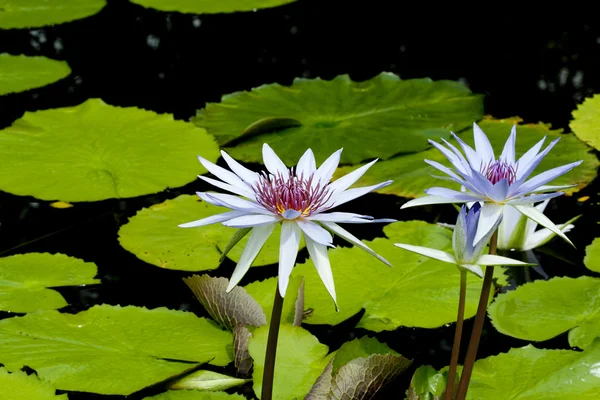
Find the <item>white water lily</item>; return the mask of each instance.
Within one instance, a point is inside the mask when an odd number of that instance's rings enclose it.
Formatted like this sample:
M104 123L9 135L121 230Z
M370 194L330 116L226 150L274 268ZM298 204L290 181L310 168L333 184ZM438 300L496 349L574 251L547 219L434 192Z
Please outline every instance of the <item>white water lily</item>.
M350 188L377 160L371 162L330 183L339 162L342 149L335 152L317 169L313 151L308 149L300 159L296 167L289 169L268 145L263 144L263 161L268 172L256 173L244 167L222 150L221 154L231 171L222 168L201 157L199 159L203 166L221 181L199 175L199 178L215 186L240 196L218 193L198 192L198 197L209 203L234 210L178 226L186 228L196 227L217 223L240 229L227 247L226 252L248 232L250 236L230 280L228 292L238 284L248 270L277 224L281 224L281 232L278 283L281 296L285 294L298 251L301 235L303 235L310 256L324 285L335 302L336 294L327 248L332 247L333 233L371 254L387 265L391 264L350 233L338 225L338 223L354 223L395 222L391 219L374 219L370 216L344 212L325 212L377 189L390 185L392 180L366 187Z

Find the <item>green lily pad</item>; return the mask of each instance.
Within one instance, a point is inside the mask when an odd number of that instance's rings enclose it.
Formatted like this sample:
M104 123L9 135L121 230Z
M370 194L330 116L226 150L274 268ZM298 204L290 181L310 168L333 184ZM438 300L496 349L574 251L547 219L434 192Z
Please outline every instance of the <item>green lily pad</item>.
M264 85L249 92L238 92L224 96L221 103L209 103L192 121L199 126L205 128L216 137L220 145L228 146L227 151L235 158L250 162L262 162L261 149L263 143L268 143L287 165L294 165L309 146L318 160L323 161L337 149L344 147L340 162L352 164L377 157L388 158L397 153L409 153L423 150L428 146L427 139L432 138L449 137L451 130L460 131L483 115L482 96L472 94L464 85L453 81L433 81L429 79L401 80L398 76L388 73L383 73L366 82L352 82L348 75L341 75L330 81L296 78L291 88L276 84Z
M182 195L174 199L141 210L119 229L119 241L122 246L142 260L162 268L191 271L199 271L215 269L220 265L219 258L236 229L217 224L193 228L179 228L179 224L193 221L230 210L200 201L197 196ZM277 226L254 262L254 266L273 264L278 262L279 258L280 226ZM234 261L238 261L247 242L247 235L228 253L228 257ZM303 240L300 247L304 247Z
M8 373L6 369L0 367L0 398L3 400L68 400L67 394L55 395L55 388L50 384L41 380L34 375L28 375L24 372L20 371L16 371L13 373Z
M295 0L200 0L171 0L167 2L160 0L130 0L131 2L147 8L151 8L163 11L196 14L207 14L228 13L244 11L256 11L257 9L270 8L294 2Z
M215 372L214 371L200 370L190 374L173 382L169 383L168 387L171 389L181 390L186 389L190 389L208 391L221 391L242 385L248 382L250 380L233 377Z
M42 26L58 24L88 17L98 13L106 4L106 0L3 0L0 4L0 29L23 28L42 27Z
M447 384L447 377L445 373L439 372L429 365L424 365L417 368L411 380L409 388L407 392L407 400L440 400L442 395L443 395Z
M596 94L592 98L588 98L574 110L572 114L574 120L570 123L570 127L574 134L578 136L583 141L597 150L600 150L600 134L597 128L600 122L600 95Z
M246 400L246 397L236 394L229 394L222 392L216 392L212 393L202 392L194 390L175 390L162 393L155 396L149 397L144 398L143 400Z
M329 362L332 355L328 356L328 347L320 342L309 332L300 327L296 327L288 324L283 324L280 328L276 359L276 372L274 377L273 400L287 400L297 398L304 398L323 370ZM261 398L261 391L268 331L268 325L255 329L249 341L249 352L254 361L253 379L254 383L253 387L257 397Z
M232 361L231 348L232 334L222 330L213 322L188 312L174 311L163 308L149 310L144 308L101 305L75 315L46 311L0 321L0 362L11 371L27 366L35 370L41 378L54 384L58 389L106 394L128 395L145 387L178 375L201 363L208 363L223 366Z
M12 55L4 53L0 55L0 95L25 91L31 89L41 87L62 79L70 74L71 70L66 62L54 60L44 57L38 56L30 57L23 55ZM0 22L2 12L0 10Z
M515 290L499 295L488 310L493 324L500 333L527 340L540 341L550 339L564 332L569 331L569 342L571 346L576 346L583 349L589 347L594 339L600 333L600 304L597 300L600 295L600 279L585 276L574 279L566 277L553 278L547 281L537 281L523 285Z
M578 160L584 160L580 166L553 181L552 185L573 184L578 186L565 190L566 194L578 191L589 184L596 176L596 171L600 163L595 155L591 153L589 148L575 136L571 134L561 134L561 130L551 130L548 124L529 124L517 126L516 154L520 156L542 138L547 135L546 144L555 138L560 136L561 140L551 152L545 157L536 170L539 172ZM448 167L452 166L437 149L433 148L426 151L414 154L403 155L379 162L372 166L360 181L361 186L367 186L387 180L393 180L392 184L379 190L378 193L391 194L406 197L419 197L424 195L424 190L433 186L442 186L459 190L460 185L438 179L433 179L432 175L440 176L444 174L422 161L426 159L437 161ZM485 119L478 124L488 137L497 154L501 152L513 125L521 120L517 118L503 120ZM473 144L472 129L460 134L461 138L471 145ZM333 177L339 177L358 167L357 166L339 168Z
M0 157L3 161L3 167L0 171L0 190L19 195L28 195L45 200L60 200L68 202L102 200L112 198L125 198L154 193L170 187L178 187L193 181L198 173L207 172L198 164L197 154L214 161L219 157L218 148L213 139L203 130L183 121L175 121L171 115L158 115L152 112L135 108L123 108L111 106L98 99L91 99L77 106L26 113L10 127L0 131Z
M304 310L304 294L305 286L303 277L299 276L294 276L290 278L283 304L281 321L284 323L300 326L302 319L302 314ZM256 281L251 283L244 287L247 293L251 295L262 308L264 313L267 317L268 322L271 317L275 292L275 288L277 283L277 278L271 278L261 281Z
M54 290L46 288L53 287L70 286L101 283L93 277L97 274L97 268L95 264L61 254L35 253L29 253L0 258L0 311L10 311L20 313L24 313L62 308L68 304L61 294Z
M591 244L586 247L585 252L584 264L589 270L600 273L600 238L595 238Z

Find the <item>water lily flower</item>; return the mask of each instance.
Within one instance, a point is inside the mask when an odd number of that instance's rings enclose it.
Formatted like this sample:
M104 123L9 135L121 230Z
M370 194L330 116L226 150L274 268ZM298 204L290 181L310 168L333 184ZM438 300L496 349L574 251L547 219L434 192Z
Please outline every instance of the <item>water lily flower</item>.
M460 269L468 271L480 277L483 277L483 272L481 266L492 266L501 265L503 266L514 265L526 266L531 264L496 255L482 254L491 236L502 220L497 220L481 240L475 242L475 237L478 225L481 219L483 209L479 203L475 203L467 212L467 206L462 206L457 219L453 232L452 240L453 254L436 249L425 247L399 243L395 243L394 245L403 249L448 263L455 264Z
M466 191L459 191L441 187L435 187L425 190L426 196L412 200L404 204L401 208L430 204L483 202L476 234L474 240L479 242L502 216L506 204L514 207L517 211L553 232L572 244L562 231L549 219L532 204L562 195L558 190L570 187L573 185L547 186L546 184L581 164L581 160L545 171L532 178L528 179L542 160L556 144L559 138L552 142L541 152L545 137L525 153L517 161L515 157L516 125L512 129L499 158L495 156L494 151L485 133L474 123L474 134L475 150L453 133L452 134L464 152L464 156L455 146L442 138L447 148L431 140L429 142L446 156L453 166L455 171L435 161L424 160L430 165L448 175L444 178L461 184Z
M387 265L391 264L350 233L338 225L338 223L353 223L394 222L392 219L374 219L370 216L344 212L326 212L377 189L390 185L392 180L369 186L349 189L377 160L371 162L330 183L330 181L339 163L342 149L335 152L317 169L313 151L308 149L300 159L296 167L289 170L268 144L263 144L263 161L268 172L256 173L244 167L222 150L221 154L231 171L218 166L199 156L200 163L219 180L201 176L199 178L215 186L240 196L218 193L198 192L198 197L209 203L234 210L178 226L186 228L202 226L221 222L226 227L240 228L236 243L244 233L250 232L249 240L232 275L227 291L233 290L248 270L277 224L281 224L281 231L278 281L281 297L285 294L298 251L301 235L303 235L310 256L324 285L335 302L336 295L330 263L327 253L327 247L332 247L333 233L371 254Z

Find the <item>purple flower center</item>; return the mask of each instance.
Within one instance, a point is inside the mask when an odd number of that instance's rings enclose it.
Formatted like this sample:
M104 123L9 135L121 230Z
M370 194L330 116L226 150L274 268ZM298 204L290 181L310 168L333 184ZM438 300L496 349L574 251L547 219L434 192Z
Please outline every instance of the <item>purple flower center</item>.
M487 164L482 164L480 172L493 184L495 184L501 180L505 178L510 186L516 180L517 170L517 165L514 165L502 160L495 160L497 161L492 161Z
M280 175L275 176L268 175L264 172L260 175L259 180L251 187L256 195L257 202L270 211L287 219L294 219L300 216L308 216L312 214L326 209L325 205L330 199L332 194L327 185L321 186L320 182L313 186L313 175L307 178L296 175L294 169L290 169L290 175L289 179Z

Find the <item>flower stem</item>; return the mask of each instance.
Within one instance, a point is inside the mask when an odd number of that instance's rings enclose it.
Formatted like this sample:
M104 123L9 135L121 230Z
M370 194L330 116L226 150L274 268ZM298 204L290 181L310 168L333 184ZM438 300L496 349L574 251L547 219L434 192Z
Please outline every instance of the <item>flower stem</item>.
M454 397L454 388L456 376L456 371L458 362L463 326L466 291L466 283L467 276L465 271L461 269L460 272L460 282L459 301L453 346L448 376L448 381L444 398L444 400L452 400Z
M278 284L276 290L274 299L269 328L265 358L265 363L263 375L263 379L261 393L261 400L271 400L273 392L274 373L278 338L283 304L283 298L280 294Z
M494 266L487 266L484 277L481 293L468 348L464 363L458 390L456 400L465 400L467 395L468 387L473 367L476 357L485 318L489 299L492 282ZM496 254L497 245L498 231L496 230L490 239L489 254Z

